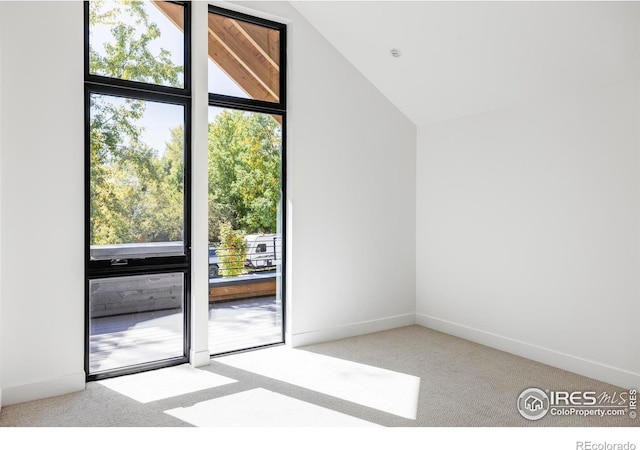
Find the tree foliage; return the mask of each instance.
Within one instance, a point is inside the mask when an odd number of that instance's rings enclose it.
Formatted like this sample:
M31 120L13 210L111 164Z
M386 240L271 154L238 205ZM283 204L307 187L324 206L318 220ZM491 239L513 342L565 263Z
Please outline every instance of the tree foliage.
M280 181L281 161L281 134L279 125L270 115L224 110L209 125L209 181L210 211L220 217L219 221L210 220L210 241L215 242L219 240L219 228L221 223L228 222L235 229L242 230L246 233L272 233L276 231L278 206L281 195Z
M91 244L111 244L182 239L182 174L183 166L176 166L176 154L181 159L184 138L182 129L173 130L173 138L163 156L144 142L142 122L146 107L145 101L129 98L125 99L93 94L91 98L90 147L91 167ZM150 42L161 36L156 24L150 22L142 1L129 1L115 2L91 1L90 6L90 24L109 26L110 38L104 44L102 52L90 47L90 72L116 78L180 86L179 75L184 68L172 64L165 49L153 54L148 47ZM123 16L128 18L128 23L121 21Z
M153 149L145 140L145 114L148 103L138 99L92 94L90 132L91 183L90 194L91 245L183 240L184 217L184 150L185 134L182 126L173 129L164 149ZM281 128L271 115L224 110L209 124L208 137L209 165L209 240L214 245L239 247L238 236L250 233L272 233L276 231L278 206L281 195L280 177L281 165ZM160 28L150 20L143 1L120 0L116 2L90 1L90 25L108 34L101 47L90 46L90 73L103 76L182 88L183 66L172 64L169 52L157 46Z
M220 227L220 247L217 252L221 265L220 272L223 277L230 277L238 275L243 272L247 251L247 244L244 238L244 233L237 230L233 230L229 223L223 223Z
M173 64L170 52L162 48L154 53L149 47L151 43L162 36L158 25L150 21L144 5L150 3L140 0L133 0L109 1L99 0L89 2L89 22L91 27L102 26L109 26L111 37L103 45L100 50L90 45L90 72L94 74L123 79L179 87L183 87L182 77L183 71L183 66Z

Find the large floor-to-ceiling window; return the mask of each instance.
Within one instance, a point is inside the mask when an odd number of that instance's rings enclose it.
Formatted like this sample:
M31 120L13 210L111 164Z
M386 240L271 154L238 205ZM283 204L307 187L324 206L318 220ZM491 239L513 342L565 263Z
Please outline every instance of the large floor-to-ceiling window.
M190 184L189 175L191 98L189 64L190 15L188 2L91 1L85 4L86 226L86 374L92 379L188 361L189 340L190 220Z
M190 54L190 2L114 0L85 3L86 216L86 372L91 380L187 362L190 348L190 301L208 301L208 349L214 355L284 343L285 203L285 70L285 25L210 6L208 12L208 131L208 158L208 236L209 270L207 300L191 297L191 217L191 159L191 96L190 59L207 56Z
M286 121L285 52L286 46L285 25L210 6L208 18L208 46L209 126L208 130L209 208L209 350L214 355L284 342L284 224L285 204L283 200L285 173L284 127Z

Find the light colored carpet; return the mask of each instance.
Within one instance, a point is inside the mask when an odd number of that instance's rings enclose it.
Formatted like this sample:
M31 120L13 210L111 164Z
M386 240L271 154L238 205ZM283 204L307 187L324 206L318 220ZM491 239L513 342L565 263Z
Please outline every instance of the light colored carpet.
M627 417L560 417L548 415L537 421L526 420L517 412L516 403L521 391L531 387L554 390L585 390L612 394L623 389L418 326L411 326L292 350L307 353L294 375L267 364L264 357L270 350L275 355L283 352L269 349L260 354L254 352L212 360L211 365L194 372L189 368L167 370L167 379L163 381L162 371L147 377L132 376L101 383L89 383L85 391L37 401L3 407L0 413L0 427L181 427L199 425L216 426L215 413L218 404L233 411L233 415L220 416L220 426L253 426L273 426L278 423L285 425L322 426L378 425L385 427L639 427L640 420ZM413 391L399 390L403 395L415 396L415 415L396 412L397 408L385 408L383 403L345 394L345 386L353 386L354 391L369 392L362 385L377 386L381 398L387 395L384 384L404 379L419 379ZM137 379L145 382L147 391L142 401L130 392ZM318 364L324 354L334 373L322 375ZM166 392L172 396L153 395L149 380L157 384L158 394ZM246 401L258 403L254 416ZM407 406L412 400L408 398L402 401ZM310 372L321 374L314 379ZM257 363L253 366L251 353Z

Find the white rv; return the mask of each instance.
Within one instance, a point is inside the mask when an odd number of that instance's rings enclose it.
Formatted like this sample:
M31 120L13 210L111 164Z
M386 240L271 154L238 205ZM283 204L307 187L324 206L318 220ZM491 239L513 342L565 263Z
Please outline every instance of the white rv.
M247 243L246 267L252 269L272 268L281 263L282 255L282 237L278 234L251 234L244 237Z

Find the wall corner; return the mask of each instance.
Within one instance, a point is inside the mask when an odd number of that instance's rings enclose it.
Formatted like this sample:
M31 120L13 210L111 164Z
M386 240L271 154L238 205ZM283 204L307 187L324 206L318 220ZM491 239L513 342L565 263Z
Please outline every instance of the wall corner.
M3 148L2 131L2 64L3 36L2 31L4 27L2 23L3 19L7 15L3 13L4 6L0 1L0 412L2 408L2 335L1 330L3 329L2 324L2 274L2 179L4 178L2 175L2 146Z

